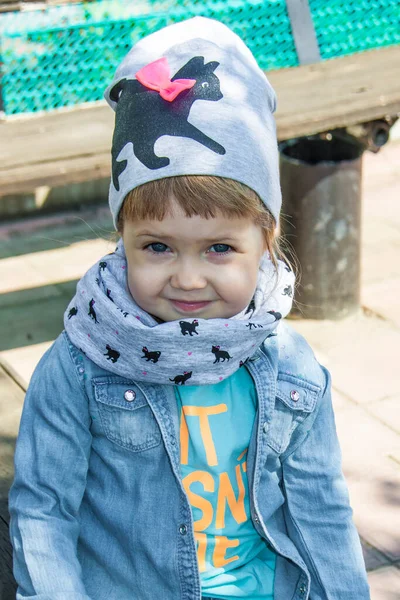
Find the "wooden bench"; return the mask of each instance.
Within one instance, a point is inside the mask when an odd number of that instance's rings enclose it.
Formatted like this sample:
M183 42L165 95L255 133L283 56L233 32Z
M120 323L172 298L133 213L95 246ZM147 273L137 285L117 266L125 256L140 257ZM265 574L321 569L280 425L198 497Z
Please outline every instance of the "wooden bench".
M23 1L15 0L0 0L0 13L4 12L32 10L39 10L53 5L70 4L77 3L82 0L21 0Z
M1 392L0 399L0 600L14 600L16 587L12 572L12 550L9 538L8 528L9 520L7 496L9 488L13 479L13 458L15 443L15 434L18 429L19 417L24 398L24 390L0 363L0 388Z
M279 141L350 126L400 114L400 46L392 46L314 64L268 72L267 75L277 93L278 103L276 118ZM106 178L110 176L110 152L114 115L110 107L103 102L29 117L11 117L0 122L0 216L5 213L1 210L2 197L33 193L44 186L54 187Z

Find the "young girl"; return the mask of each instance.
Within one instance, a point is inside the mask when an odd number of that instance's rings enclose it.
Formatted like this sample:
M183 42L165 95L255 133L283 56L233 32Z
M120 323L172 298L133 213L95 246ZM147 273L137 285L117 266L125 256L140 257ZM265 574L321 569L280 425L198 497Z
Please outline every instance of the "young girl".
M9 497L17 597L44 600L198 600L202 598L264 600L368 600L369 590L358 534L353 523L332 410L330 374L316 359L306 340L282 320L291 309L295 276L280 252L275 236L281 204L274 111L275 93L245 44L225 26L213 20L197 18L168 27L142 40L126 55L105 95L116 114L112 152L111 211L120 239L114 252L103 257L83 276L64 316L65 329L37 365L26 396L15 455L15 478Z

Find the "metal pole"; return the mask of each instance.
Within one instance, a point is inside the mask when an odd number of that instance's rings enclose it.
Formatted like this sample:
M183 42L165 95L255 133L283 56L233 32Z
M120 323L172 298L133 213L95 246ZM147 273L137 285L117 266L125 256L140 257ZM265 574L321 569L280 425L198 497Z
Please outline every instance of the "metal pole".
M336 138L331 135L331 139L324 139L320 136L296 139L281 143L281 180L283 199L281 225L281 233L293 248L301 266L300 285L294 296L295 301L291 314L294 318L329 319L341 319L357 311L360 305L361 211L361 186L363 146L358 143Z

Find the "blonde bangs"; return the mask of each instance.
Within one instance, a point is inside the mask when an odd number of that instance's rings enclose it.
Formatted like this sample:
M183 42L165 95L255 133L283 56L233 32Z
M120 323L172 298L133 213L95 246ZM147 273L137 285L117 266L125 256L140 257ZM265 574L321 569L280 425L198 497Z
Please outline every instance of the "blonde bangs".
M216 217L219 212L228 218L240 217L253 219L261 225L261 221L265 221L267 210L262 204L260 198L252 189L241 183L230 179L213 176L193 175L178 176L156 180L141 185L129 192L125 198L118 220L118 230L122 229L124 221L157 220L161 221L169 211L171 197L175 199L188 218L196 215L206 219ZM272 214L267 220L270 226L273 219Z

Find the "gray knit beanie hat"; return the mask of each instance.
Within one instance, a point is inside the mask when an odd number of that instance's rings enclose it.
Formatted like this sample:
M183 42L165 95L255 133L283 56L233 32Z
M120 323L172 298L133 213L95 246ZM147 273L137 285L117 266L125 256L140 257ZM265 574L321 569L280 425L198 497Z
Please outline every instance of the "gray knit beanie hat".
M276 106L276 94L245 43L225 25L215 20L201 17L196 17L164 28L140 40L130 51L119 66L112 82L105 91L105 98L116 113L112 150L112 174L109 197L109 203L116 229L119 212L126 194L139 185L154 180L177 175L212 175L229 178L241 182L254 190L279 223L281 196L279 176L279 160L274 113Z

